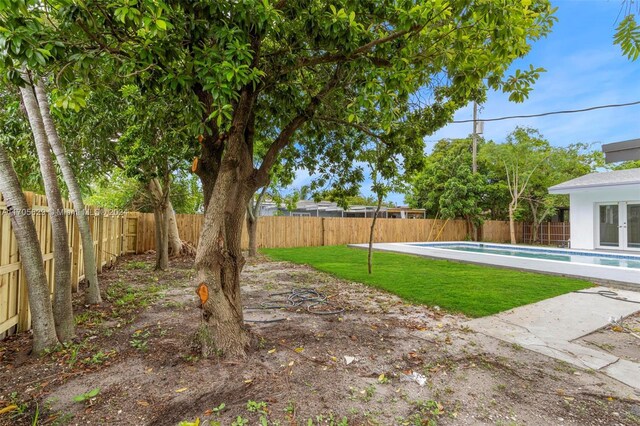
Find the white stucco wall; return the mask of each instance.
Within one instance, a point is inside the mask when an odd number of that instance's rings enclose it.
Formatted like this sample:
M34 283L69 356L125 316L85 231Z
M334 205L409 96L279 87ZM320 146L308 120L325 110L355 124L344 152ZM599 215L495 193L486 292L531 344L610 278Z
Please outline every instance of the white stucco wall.
M598 244L597 237L598 239L597 207L598 203L615 202L623 202L640 201L640 185L628 185L618 187L612 186L603 188L574 190L570 194L571 247L581 249L595 249Z

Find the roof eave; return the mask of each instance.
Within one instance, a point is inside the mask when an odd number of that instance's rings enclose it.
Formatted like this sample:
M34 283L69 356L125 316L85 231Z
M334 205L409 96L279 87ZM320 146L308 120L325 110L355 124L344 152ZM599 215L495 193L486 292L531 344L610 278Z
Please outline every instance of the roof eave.
M548 192L551 194L568 194L575 191L592 189L612 187L613 186L627 186L640 185L640 181L636 182L632 182L618 183L617 182L596 184L588 185L583 185L564 187L560 187L556 186L548 188Z

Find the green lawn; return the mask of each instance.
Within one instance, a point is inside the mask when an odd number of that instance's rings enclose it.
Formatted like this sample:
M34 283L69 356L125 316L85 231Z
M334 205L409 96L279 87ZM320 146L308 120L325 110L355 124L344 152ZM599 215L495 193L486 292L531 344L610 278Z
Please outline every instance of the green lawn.
M381 252L374 252L372 276L367 273L367 251L340 246L279 249L263 249L262 252L274 260L285 260L300 264L307 264L318 270L330 273L340 278L359 282L394 293L407 301L429 305L437 305L449 311L460 312L472 317L481 317L569 292L589 287L593 284L583 280L468 264L423 258L409 255Z

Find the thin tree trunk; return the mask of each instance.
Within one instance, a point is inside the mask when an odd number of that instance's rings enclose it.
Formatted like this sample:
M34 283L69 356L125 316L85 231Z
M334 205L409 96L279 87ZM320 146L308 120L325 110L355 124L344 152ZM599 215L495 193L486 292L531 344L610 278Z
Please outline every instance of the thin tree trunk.
M154 208L155 230L156 248L156 261L155 270L168 270L168 261L169 257L168 252L168 216L166 212L166 206L160 205L156 205Z
M182 251L182 242L179 236L179 232L177 226L177 222L174 210L169 196L164 194L169 188L164 189L157 178L149 180L148 187L153 205L164 202L166 205L165 211L167 215L167 228L168 232L167 239L168 255L179 255Z
M530 243L532 244L536 242L538 238L538 230L539 232L537 210L538 208L533 200L530 197L529 201L529 205L532 216L532 226L531 230Z
M260 216L260 207L268 189L269 183L262 188L255 201L253 195L251 196L247 205L246 220L249 241L248 256L253 257L257 256L257 230L258 220Z
M175 212L171 202L168 198L166 213L167 211L168 229L168 251L170 256L176 256L181 254L183 249L183 244L181 239L180 239Z
M375 226L379 212L381 208L382 200L382 195L378 195L377 205L371 224L369 237L368 254L368 273L372 275L372 261L373 245Z
M4 198L17 242L20 254L20 258L26 278L29 305L31 313L33 336L33 353L40 354L46 349L55 347L58 343L46 274L45 273L43 259L34 223L27 213L28 205L20 186L18 178L4 147L0 144L0 191Z
M55 281L53 309L57 335L59 340L64 342L72 338L75 334L71 292L71 264L65 214L54 165L42 118L33 88L31 84L20 89L31 127L34 138L49 207L49 213L52 229L54 256L55 266L54 271ZM22 73L28 84L30 81L27 73Z
M156 254L156 261L155 270L164 270L168 269L170 230L171 223L170 218L173 213L173 209L169 202L169 179L166 180L164 188L157 179L153 179L148 182L149 195L153 205L155 222Z
M252 217L247 211L246 220L249 242L248 253L248 257L257 257L257 218Z
M512 203L509 206L509 218L510 236L511 244L516 244L516 233L515 228L514 213L515 209Z
M85 295L85 302L88 304L98 304L102 302L98 280L96 260L92 236L86 211L79 185L74 172L68 160L63 144L60 142L56 128L50 114L50 109L44 85L40 80L35 87L36 98L38 102L40 111L49 143L55 155L68 189L70 198L74 205L76 217L82 243L85 278L87 285L87 289Z
M257 218L255 214L256 210L254 206L255 202L252 196L248 202L247 206L246 215L246 224L248 236L248 257L257 257L257 242L256 238L257 226Z

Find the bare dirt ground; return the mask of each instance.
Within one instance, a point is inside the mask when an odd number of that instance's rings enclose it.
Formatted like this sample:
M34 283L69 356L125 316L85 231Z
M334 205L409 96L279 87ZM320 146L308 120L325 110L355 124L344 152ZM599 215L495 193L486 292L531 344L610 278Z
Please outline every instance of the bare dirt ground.
M640 363L640 313L632 316L625 318L619 326L612 325L588 335L576 341L576 343L602 350L610 353L615 356L634 362Z
M640 401L630 388L598 373L577 369L549 358L471 331L463 325L466 316L446 314L439 309L405 304L399 298L356 283L346 282L303 266L257 258L245 266L243 293L247 308L274 301L273 294L297 288L312 288L327 294L334 305L344 307L346 312L336 315L314 315L305 310L246 310L247 320L285 319L278 322L248 323L256 341L246 359L237 361L200 359L191 339L200 322L190 260L173 261L169 272L153 272L151 256L123 258L115 268L101 275L105 301L103 307L89 309L76 300L78 336L75 342L38 359L29 356L30 336L26 333L10 337L0 344L0 408L15 406L0 416L0 425L44 424L103 425L176 425L183 421L212 425L476 425L640 425ZM414 373L424 377L423 385L406 377ZM588 337L601 346L607 342L594 335ZM611 350L622 350L623 345L615 341ZM628 356L638 357L637 346Z

